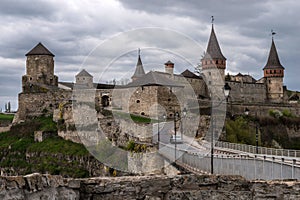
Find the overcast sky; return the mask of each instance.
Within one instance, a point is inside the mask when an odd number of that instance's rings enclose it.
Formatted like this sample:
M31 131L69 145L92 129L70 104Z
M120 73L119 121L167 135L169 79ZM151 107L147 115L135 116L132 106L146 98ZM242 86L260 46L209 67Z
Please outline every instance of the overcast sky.
M25 0L1 0L0 13L0 107L4 108L5 102L11 101L12 107L17 109L17 96L21 89L21 78L25 73L25 54L35 46L38 42L42 42L55 56L55 72L59 77L59 81L74 81L74 76L80 69L85 68L94 76L94 82L105 82L114 78L118 80L128 78L132 75L136 62L137 48L141 48L141 56L146 71L153 70L163 70L163 63L170 59L175 63L176 72L180 73L187 68L193 71L193 66L200 62L201 56L206 48L211 28L211 15L215 18L215 30L223 53L227 59L227 71L234 74L239 72L249 74L258 79L262 77L263 73L262 69L266 63L271 43L271 28L277 33L274 38L282 65L286 68L284 82L290 90L299 90L299 79L300 69L299 65L300 45L300 1L294 0L222 0L201 1L197 0L184 1L178 0L166 1L158 0L144 1L130 0L118 1L114 0L108 1L92 0L88 1L76 0L69 1L53 0L33 0L29 2ZM199 49L191 48L189 43L191 40L199 45ZM149 27L155 28L159 31L147 31ZM100 72L105 72L103 77ZM189 39L184 40L184 36Z

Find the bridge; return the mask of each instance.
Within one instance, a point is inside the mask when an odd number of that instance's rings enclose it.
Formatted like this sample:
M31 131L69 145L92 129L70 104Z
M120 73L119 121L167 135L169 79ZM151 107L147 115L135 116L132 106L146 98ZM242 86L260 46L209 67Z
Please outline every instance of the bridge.
M205 173L209 174L213 171L214 174L234 175L240 175L249 180L261 179L265 180L284 179L295 179L300 180L300 151L296 150L280 149L269 148L240 144L236 144L218 141L214 144L213 153L211 151L211 143L205 140L197 142L187 136L183 136L182 143L178 144L170 143L169 136L166 131L172 127L172 123L166 123L160 131L160 141L155 140L159 145L159 153L170 161L192 172L201 174ZM157 134L155 134L153 139L157 138ZM158 131L158 127L154 127L153 132L156 128Z

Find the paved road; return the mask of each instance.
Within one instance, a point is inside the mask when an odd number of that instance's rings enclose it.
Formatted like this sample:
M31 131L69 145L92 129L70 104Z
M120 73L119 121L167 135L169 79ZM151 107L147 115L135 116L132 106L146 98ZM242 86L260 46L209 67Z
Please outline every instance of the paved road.
M206 155L209 151L205 148L200 145L192 138L185 135L182 135L182 137L183 143L179 144L174 144L170 143L170 138L174 133L174 124L171 120L170 122L165 122L153 125L153 139L154 143L157 143L158 139L158 127L159 129L160 148L159 150L161 154L173 161L175 158L175 145L176 147L176 158L179 159L182 155L182 151L187 151L191 153L196 153ZM181 135L181 131L177 131L177 135Z

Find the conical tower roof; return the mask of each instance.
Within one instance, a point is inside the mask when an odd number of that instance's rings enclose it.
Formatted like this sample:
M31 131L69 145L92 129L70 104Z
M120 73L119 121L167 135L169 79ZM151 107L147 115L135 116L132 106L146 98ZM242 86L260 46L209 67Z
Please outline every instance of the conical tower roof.
M202 58L205 59L219 59L226 60L225 56L222 54L217 38L214 30L214 26L212 25L211 33L210 36L206 52L204 57Z
M130 78L135 79L142 77L144 74L145 76L145 73L141 59L140 55L140 51L139 49L138 60L136 66L136 68L134 74L134 75Z
M285 68L281 65L277 51L274 41L273 37L272 40L271 48L269 54L268 61L267 59L267 63L264 68L265 69L283 69Z
M52 53L41 43L41 42L37 44L33 49L28 52L25 56L34 55L49 55L54 57L55 55Z

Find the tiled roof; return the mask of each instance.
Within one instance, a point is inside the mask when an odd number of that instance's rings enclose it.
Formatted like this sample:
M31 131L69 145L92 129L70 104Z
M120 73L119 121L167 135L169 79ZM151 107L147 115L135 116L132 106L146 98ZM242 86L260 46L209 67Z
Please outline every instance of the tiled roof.
M133 76L131 77L134 78L139 78L143 76L144 74L145 76L145 72L142 64L142 62L139 54L138 59L136 66L135 72Z
M187 69L185 71L181 73L182 76L186 78L203 79L201 78L203 77L198 76Z
M140 78L136 80L135 80L125 86L129 87L133 87L146 86L160 86L179 87L183 87L182 85L156 72L152 71L149 72Z
M88 77L86 76L90 77L94 77L92 75L88 73L85 69L81 70L76 76L76 77L80 76L83 77L81 76Z
M226 60L226 59L222 53L216 36L213 25L212 28L211 33L207 48L205 55L203 58L204 59L219 59Z
M265 69L284 69L284 68L281 64L279 59L276 47L273 38L272 41L271 48L270 50L268 59L267 63L264 68Z
M34 55L49 55L54 57L56 55L52 54L41 42L37 44L33 49L28 52L25 56Z

